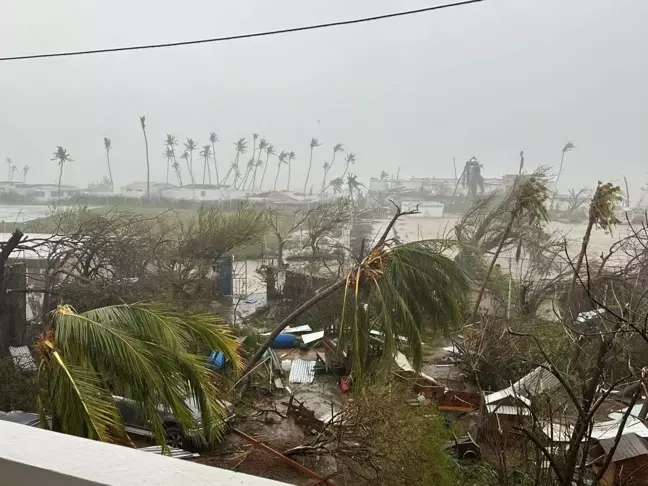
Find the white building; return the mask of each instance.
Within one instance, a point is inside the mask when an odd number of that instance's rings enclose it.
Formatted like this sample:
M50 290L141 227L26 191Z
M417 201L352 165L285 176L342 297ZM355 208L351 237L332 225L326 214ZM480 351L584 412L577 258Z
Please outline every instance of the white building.
M64 185L60 186L61 193L59 198L59 186L56 184L17 184L11 192L30 198L33 201L39 203L47 203L59 200L71 199L75 196L80 194L82 190L76 186Z
M147 197L147 182L134 182L121 188L121 195L127 198L135 198L139 199ZM173 188L176 187L170 184L150 182L150 197L158 199L161 195L161 192L165 189Z

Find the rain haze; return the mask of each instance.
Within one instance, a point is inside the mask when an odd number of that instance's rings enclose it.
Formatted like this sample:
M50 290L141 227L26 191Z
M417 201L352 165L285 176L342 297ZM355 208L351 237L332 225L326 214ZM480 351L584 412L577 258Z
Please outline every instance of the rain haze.
M111 138L115 187L147 178L139 116L146 115L151 157L151 180L163 182L166 176L163 141L166 133L195 139L201 148L212 130L221 137L215 152L220 165L234 159L234 140L256 133L272 142L277 150L296 151L292 180L304 181L311 136L324 142L313 157L314 187L322 180L321 164L330 160L333 143L341 142L358 157L352 169L365 184L383 170L402 177L452 177L454 155L458 166L474 154L484 164L483 175L489 178L516 171L519 150L524 149L528 165L558 165L562 146L570 139L577 147L566 162L561 187L594 187L598 179L618 181L626 174L634 201L646 177L645 163L648 102L645 89L648 3L641 0L492 0L467 6L363 24L284 35L184 47L0 63L0 88L3 92L0 121L0 156L11 158L18 167L31 164L30 182L56 183L58 166L50 160L57 144L67 149L74 161L65 167L64 183L84 186L107 175L102 137ZM153 0L99 2L76 0L57 1L4 0L0 17L0 57L186 40L232 35L361 17L429 6L435 2L373 0L310 2L291 0L222 2Z

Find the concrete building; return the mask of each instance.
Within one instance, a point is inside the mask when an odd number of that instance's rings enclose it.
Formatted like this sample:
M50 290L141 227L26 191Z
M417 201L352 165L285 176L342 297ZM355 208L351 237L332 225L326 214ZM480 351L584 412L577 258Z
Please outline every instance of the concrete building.
M53 201L71 199L77 195L81 194L82 190L76 186L66 185L60 185L61 194L59 198L59 188L58 184L16 184L11 192L27 198L33 202L46 204Z

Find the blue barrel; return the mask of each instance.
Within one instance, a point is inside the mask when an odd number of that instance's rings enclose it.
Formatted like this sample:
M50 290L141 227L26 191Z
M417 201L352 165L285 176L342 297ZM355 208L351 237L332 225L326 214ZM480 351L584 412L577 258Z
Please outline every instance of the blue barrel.
M272 343L271 348L282 349L294 348L295 346L296 339L295 335L291 334L281 334L276 337Z

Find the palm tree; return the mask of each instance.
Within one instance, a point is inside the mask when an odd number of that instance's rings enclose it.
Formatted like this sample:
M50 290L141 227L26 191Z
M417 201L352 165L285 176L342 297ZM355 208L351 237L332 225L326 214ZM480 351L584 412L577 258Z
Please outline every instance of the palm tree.
M295 158L296 156L294 151L290 151L287 158L288 170L287 190L289 193L290 189L291 173L292 162Z
M165 139L164 144L166 148L165 154L168 159L168 163L170 159L175 163L177 163L175 152L175 148L178 144L176 137L170 134L167 134ZM169 179L168 175L169 169L169 162L167 168L167 184ZM169 159L168 153L172 157ZM173 164L170 165L173 167Z
M11 158L7 157L6 160L6 162L8 166L8 179L10 182L11 178L11 168L13 164Z
M288 155L288 153L282 150L279 155L278 158L278 165L277 172L274 184L273 191L276 191L276 188L279 175L282 164L286 163L286 159Z
M532 226L541 226L548 221L548 213L545 204L549 198L549 192L543 170L528 177L526 181L521 182L521 178L526 176L517 175L519 184L514 185L509 210L510 218L503 232L499 243L478 293L473 309L470 321L475 319L488 282L491 274L504 245L507 240L514 225L525 220Z
M251 188L253 191L256 187L256 183L257 171L260 166L263 166L263 162L261 160L261 155L268 145L267 139L262 138L259 143L259 147L258 152L257 159L254 166L254 171L251 183Z
M148 141L146 131L146 120L145 116L140 116L140 121L145 143L146 164L147 170L147 202L151 203L150 202L150 171L149 154Z
M197 147L197 143L192 139L188 137L184 145L186 150L189 154L189 161L188 166L191 180L194 185L195 181L193 173L193 152Z
M52 161L56 161L58 163L60 172L59 171L58 188L58 200L60 203L61 195L61 185L63 172L63 168L64 164L73 161L71 158L69 153L61 146L57 146L57 148L53 155Z
M253 157L247 162L246 167L246 171L240 187L243 190L245 190L246 184L249 177L252 172L252 171L256 164L254 157Z
M253 141L253 147L252 158L254 158L256 151L256 143L259 136L257 133L253 133L253 137L252 135Z
M467 276L454 261L441 253L439 242L432 240L395 245L387 238L401 212L399 210L374 248L341 279L320 291L277 325L248 362L248 370L255 366L275 338L289 325L319 302L334 294L341 294L342 310L338 343L339 349L348 351L352 362L352 374L356 383L362 383L363 374L366 369L372 330L381 331L383 338L382 364L387 368L400 344L399 336L403 336L411 349L415 368L419 369L422 363L422 351L421 334L427 326L436 329L450 327L460 322L469 287Z
M570 140L562 149L561 159L559 169L556 179L556 183L554 192L551 201L550 210L553 209L555 198L559 190L559 182L561 174L563 169L563 165L565 153L572 150L576 148L574 144Z
M175 157L173 149L171 147L167 146L163 155L166 157L167 161L166 182L168 185L169 183L169 173L170 169L175 161L174 160Z
M51 417L52 430L106 442L130 443L123 420L112 394L127 396L139 404L138 411L151 430L155 441L167 449L168 433L159 410L163 408L173 413L185 431L198 430L198 425L192 417L192 408L200 409L204 434L199 438L204 442L219 438L223 433L225 412L219 400L224 394L212 381L212 373L201 356L194 351L197 340L208 349L221 350L237 371L242 367L234 337L213 315L196 315L185 317L156 305L122 304L95 309L78 314L68 305L59 306L54 313L49 327L34 346L40 358L38 370L38 401L42 422L47 412Z
M322 190L321 192L323 193L326 187L326 181L327 175L334 163L336 158L336 154L341 151L344 151L343 144L344 143L337 143L333 148L333 156L330 164L328 164L328 167L324 167L324 179L322 185Z
M177 179L180 186L182 187L183 185L181 174L180 164L176 161L174 161L171 166L174 170L176 174Z
M10 169L10 181L12 181L14 177L17 170L17 166L16 165L12 165Z
M342 187L344 183L344 181L342 177L338 177L338 178L333 179L329 182L328 186L332 187L334 194L337 194L342 192Z
M349 192L350 197L353 202L353 192L355 191L359 192L360 190L359 188L364 186L363 184L357 181L357 177L356 175L348 174L347 177L347 185Z
M212 184L211 176L211 172L209 164L209 159L211 156L211 145L208 144L203 146L203 148L200 153L200 156L204 159L203 180L203 184L205 184L205 179L206 171L209 175L209 184Z
M112 173L111 168L110 159L111 141L108 137L104 137L104 144L106 152L108 170L109 172L110 185L111 187L111 192L114 192L114 185Z
M219 173L218 170L216 157L215 150L215 143L219 141L218 135L216 133L212 132L209 135L209 139L211 143L212 147L212 154L214 163L215 173L217 185L220 185Z
M235 173L234 184L234 189L238 188L236 182L240 177L239 164L240 156L246 153L248 143L245 138L241 137L235 144L235 148L236 152L234 163L235 169L234 175Z
M276 155L275 149L273 145L269 143L266 147L266 159L264 169L261 180L260 185L260 189L263 189L263 185L267 169L269 162L269 157L272 155Z
M324 171L324 176L322 184L321 194L323 194L325 190L325 186L327 174L330 169L331 164L327 163L329 162L324 162L322 166L322 167Z
M304 190L303 192L305 196L312 165L313 152L314 148L321 146L322 144L318 139L314 138L312 138L310 144L310 153L309 164L306 178L305 179Z
M185 149L180 157L181 159L185 161L186 165L187 165L188 171L190 174L190 178L193 182L193 179L191 175L190 160L189 154Z
M344 179L344 177L346 174L349 168L350 164L354 164L356 160L356 157L354 153L350 152L346 155L345 162L345 168L343 173L341 177Z
M570 304L574 288L583 263L591 235L592 230L594 226L609 230L620 221L616 217L615 213L617 206L623 201L623 194L619 186L615 186L611 183L603 184L600 180L590 203L588 223L585 233L582 240L581 250L574 266L574 274L567 295L567 303Z
M388 178L389 176L389 175L386 171L382 170L380 174L380 180L384 180Z
M27 181L27 176L29 171L31 167L30 165L25 165L22 170L23 174L23 183L26 183Z

